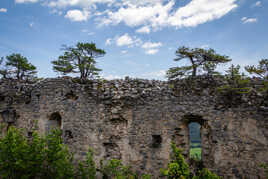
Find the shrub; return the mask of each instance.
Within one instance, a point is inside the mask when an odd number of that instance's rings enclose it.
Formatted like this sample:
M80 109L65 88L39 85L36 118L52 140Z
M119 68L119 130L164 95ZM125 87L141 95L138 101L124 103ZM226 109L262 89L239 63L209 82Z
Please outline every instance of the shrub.
M93 158L93 151L90 149L89 149L87 154L87 158L86 161L82 162L79 162L78 166L78 170L77 177L83 179L95 179L96 177L96 169L95 162Z
M100 168L101 166L100 171L103 175L103 178L108 179L108 178L117 179L134 179L135 177L133 173L132 173L130 169L132 167L128 166L124 166L120 160L116 159L112 159L108 161L106 165L103 164L103 161L101 161Z
M10 127L6 135L0 138L0 176L3 178L14 179L23 178L21 179L36 178L44 179L47 178L53 178L57 179L62 178L66 178L66 179L74 177L74 169L72 163L72 156L65 145L63 145L60 131L54 131L49 135L44 137L40 137L37 132L33 132L33 135L29 138L25 137L22 130L19 130L13 127Z
M172 143L171 145L172 151L171 156L171 160L169 164L168 165L168 169L164 170L161 170L161 172L163 175L168 177L168 179L172 179L176 178L181 179L186 179L190 178L190 171L189 167L185 161L183 156L182 154L182 150L178 148L177 148L175 143Z

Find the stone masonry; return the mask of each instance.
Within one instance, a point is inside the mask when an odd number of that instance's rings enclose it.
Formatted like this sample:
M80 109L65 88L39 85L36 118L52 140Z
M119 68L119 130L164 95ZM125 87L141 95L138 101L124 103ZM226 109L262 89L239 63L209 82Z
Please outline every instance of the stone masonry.
M265 178L260 164L268 162L268 110L264 103L264 97L256 92L252 95L242 96L239 105L226 106L224 101L215 89L218 85L216 81L200 80L195 87L188 88L185 82L170 83L162 81L135 79L114 80L110 81L93 80L81 85L74 79L66 77L64 78L45 79L33 84L28 84L7 80L0 80L0 123L6 124L6 128L2 130L2 134L12 125L26 129L26 133L31 134L36 122L40 133L47 133L54 125L62 129L65 143L69 145L71 150L76 153L76 158L84 157L89 147L93 148L97 163L102 159L118 158L125 164L133 166L134 171L152 173L154 178L159 178L159 169L167 166L171 149L170 144L173 140L184 152L185 157L189 159L189 151L190 145L188 123L197 121L201 126L202 155L203 165L224 178L254 179ZM208 85L213 86L208 89Z

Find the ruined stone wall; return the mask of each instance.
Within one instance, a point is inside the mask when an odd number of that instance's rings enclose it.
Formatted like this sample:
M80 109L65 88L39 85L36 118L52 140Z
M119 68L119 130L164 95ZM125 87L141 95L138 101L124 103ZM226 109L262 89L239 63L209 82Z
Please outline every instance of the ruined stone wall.
M201 125L202 159L205 167L226 178L264 178L264 174L259 164L268 162L268 115L266 107L254 105L255 101L263 98L252 97L252 101L245 99L243 105L225 108L214 89L203 88L204 83L198 85L190 90L186 90L184 84L170 84L166 82L130 79L107 81L91 81L81 85L70 78L57 78L55 79L46 79L34 84L25 84L14 81L0 81L0 123L6 124L7 128L12 125L26 129L26 133L30 134L37 120L38 131L45 134L52 126L58 126L62 129L64 140L76 154L77 159L85 156L89 146L93 149L96 160L116 158L122 160L124 164L131 164L134 170L153 174L154 178L158 178L160 168L166 167L169 160L171 140L175 142L179 148L184 149L184 155L188 159L190 145L188 123L197 122Z

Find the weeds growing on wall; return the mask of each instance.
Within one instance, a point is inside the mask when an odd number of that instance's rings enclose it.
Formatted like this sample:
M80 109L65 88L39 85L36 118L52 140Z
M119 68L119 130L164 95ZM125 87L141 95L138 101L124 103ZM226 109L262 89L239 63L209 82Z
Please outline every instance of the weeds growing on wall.
M53 131L46 136L40 136L36 131L29 137L24 136L22 130L10 127L6 135L0 137L0 179L46 179L50 178L57 179L96 179L96 176L102 176L103 179L150 179L152 175L146 174L138 175L131 170L131 166L124 166L121 161L116 159L112 159L107 161L102 160L100 163L100 168L97 168L94 159L93 152L90 148L84 161L79 161L77 165L74 165L73 154L69 152L68 147L62 143L61 131L57 130ZM216 179L220 178L206 169L199 171L195 174L191 173L188 165L184 160L181 149L177 148L175 144L172 144L171 160L167 169L160 170L164 178L173 179Z

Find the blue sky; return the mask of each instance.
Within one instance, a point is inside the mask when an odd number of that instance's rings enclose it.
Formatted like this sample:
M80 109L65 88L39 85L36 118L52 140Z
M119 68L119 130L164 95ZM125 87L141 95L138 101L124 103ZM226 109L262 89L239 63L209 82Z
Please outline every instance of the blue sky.
M267 20L268 16L268 0L147 0L0 0L0 56L5 56L14 53L20 53L39 69L39 77L54 77L58 74L53 72L51 62L64 52L60 48L64 44L71 46L79 42L95 42L98 48L104 49L107 53L104 57L97 59L99 67L103 69L102 76L108 79L115 78L121 78L125 76L144 78L164 79L165 71L171 67L182 65L188 62L173 62L176 49L181 46L212 48L218 53L230 56L233 64L247 65L256 64L261 58L268 58L268 38L267 34L268 26ZM222 71L229 66L226 65L218 68Z

